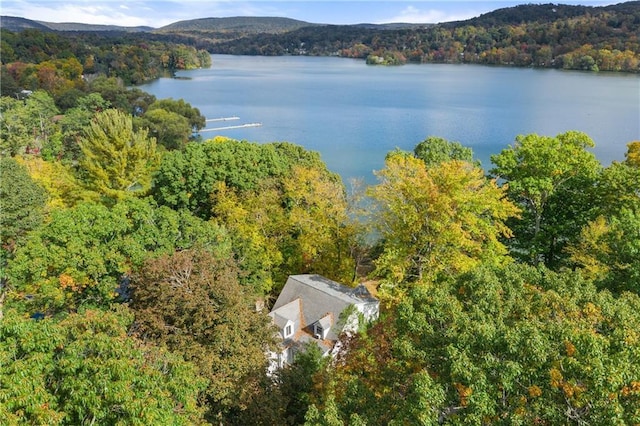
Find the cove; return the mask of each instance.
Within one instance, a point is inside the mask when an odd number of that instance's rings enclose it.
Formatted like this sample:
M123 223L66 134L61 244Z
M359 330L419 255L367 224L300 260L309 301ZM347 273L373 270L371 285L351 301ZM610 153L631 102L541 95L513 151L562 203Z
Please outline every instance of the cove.
M163 78L139 87L159 98L183 99L199 109L207 118L238 117L235 121L223 123L226 129L201 133L206 140L217 135L255 142L288 141L319 152L330 170L339 173L346 182L352 178L362 178L368 183L376 182L372 171L383 168L386 153L394 149L412 150L415 145L429 136L438 136L470 146L486 170L491 168L490 158L512 143L517 135L533 133L553 136L571 129L587 133L597 143L593 151L603 165L623 160L627 142L640 139L640 79L638 75L497 67L472 65L424 64L386 67L365 65L364 61L333 57L309 57L297 56L275 57L212 55L212 68L179 72L176 78ZM224 127L219 123L210 122L208 128ZM246 124L261 124L235 128Z

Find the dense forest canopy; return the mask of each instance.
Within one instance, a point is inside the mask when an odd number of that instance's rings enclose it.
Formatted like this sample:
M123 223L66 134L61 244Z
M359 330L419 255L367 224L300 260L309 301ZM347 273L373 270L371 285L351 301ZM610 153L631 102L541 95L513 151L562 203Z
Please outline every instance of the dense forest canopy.
M206 119L183 99L159 99L129 85L181 67L207 66L208 53L155 36L85 34L2 30L2 92L0 113L0 417L8 424L222 424L226 425L557 424L640 424L640 141L628 141L626 156L605 167L589 152L591 137L577 130L554 135L514 135L514 144L491 156L493 167L483 171L471 150L462 143L429 135L411 151L389 151L374 186L347 189L340 177L327 168L319 154L289 142L255 143L218 137L205 141L198 134ZM290 365L268 374L268 351L278 344L267 310L290 274L316 273L351 286L366 281L382 303L380 319L343 338L338 356L324 358L313 345ZM339 27L302 28L265 41L309 33L333 49L349 34L377 34L367 42L401 42L439 33L444 44L456 37L502 36L511 43L515 37L535 37L534 25L547 32L548 43L561 33L608 20L602 31L619 28L609 48L637 61L637 2L604 8L558 8L560 21L532 6L478 18L473 24L392 30ZM567 40L550 51L555 59L572 54ZM592 49L605 49L594 31ZM374 52L362 42L360 58ZM384 50L400 61L402 51Z
M216 53L263 55L297 54L302 55L333 55L356 58L369 58L368 63L399 64L408 62L425 63L469 63L588 70L638 72L640 63L640 2L628 2L616 6L598 7L556 5L524 5L498 10L470 20L408 28L372 28L368 26L337 26L333 25L306 27L282 34L248 35L227 41L211 43L208 49Z
M143 83L178 70L209 67L211 63L209 54L205 51L186 44L184 39L176 43L164 41L163 37L145 33L134 34L110 31L92 32L56 32L26 29L18 33L2 29L1 48L3 95L11 95L17 85L20 89L33 90L41 88L51 80L83 76L89 80L94 75L104 75L121 79L126 85ZM64 73L71 63L78 64L78 75L69 76Z

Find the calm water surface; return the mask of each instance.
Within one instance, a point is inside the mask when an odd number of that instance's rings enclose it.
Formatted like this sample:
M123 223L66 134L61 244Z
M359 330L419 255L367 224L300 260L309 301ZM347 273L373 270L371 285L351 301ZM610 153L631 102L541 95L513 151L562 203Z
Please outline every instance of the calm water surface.
M623 160L627 142L640 139L640 76L628 75L440 64L387 67L368 66L362 61L342 58L288 57L261 57L214 55L211 69L181 72L177 75L189 79L161 79L140 87L160 98L183 99L199 109L208 118L239 116L240 120L208 124L208 128L259 122L262 126L201 133L206 139L218 135L256 142L289 141L319 152L330 169L339 173L346 180L357 176L374 183L373 171L383 167L385 153L396 148L410 150L427 136L440 136L472 148L486 170L491 168L489 156L512 144L516 135L532 133L554 135L570 130L580 130L592 137L596 144L593 151L603 164Z

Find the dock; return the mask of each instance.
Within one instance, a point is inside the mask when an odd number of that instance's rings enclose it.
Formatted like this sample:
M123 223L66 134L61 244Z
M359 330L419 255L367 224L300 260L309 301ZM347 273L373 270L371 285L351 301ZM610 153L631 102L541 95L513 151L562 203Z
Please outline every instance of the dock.
M240 118L241 117L233 116L231 117L224 117L208 119L204 120L207 122L219 122L226 121L239 120Z
M262 126L262 123L246 123L248 124L243 124L231 126L227 126L214 128L202 129L198 131L200 132L218 131L221 130L237 129L241 128L258 127Z

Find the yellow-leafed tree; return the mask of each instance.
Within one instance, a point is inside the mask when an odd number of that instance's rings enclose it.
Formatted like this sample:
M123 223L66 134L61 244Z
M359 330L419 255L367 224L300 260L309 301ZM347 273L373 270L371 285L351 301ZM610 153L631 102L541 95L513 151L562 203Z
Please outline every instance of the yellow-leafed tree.
M152 171L158 164L158 156L156 152L156 142L154 138L150 138L146 130L133 131L132 117L116 109L109 109L97 114L81 139L80 144L83 156L80 162L84 182L88 188L99 193L108 199L121 199L133 194L144 194L150 188Z
M447 161L427 167L423 160L403 152L395 152L388 155L385 168L376 174L381 183L371 188L369 192L377 204L375 223L383 244L383 253L377 261L378 271L390 282L397 283L419 281L425 278L434 278L440 272L453 273L467 270L484 260L492 260L500 263L505 259L506 249L499 239L511 234L504 221L518 214L519 209L505 198L505 189L497 186L495 181L484 178L482 169L468 162L457 160Z

